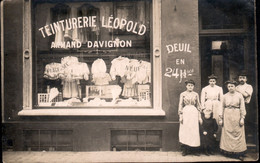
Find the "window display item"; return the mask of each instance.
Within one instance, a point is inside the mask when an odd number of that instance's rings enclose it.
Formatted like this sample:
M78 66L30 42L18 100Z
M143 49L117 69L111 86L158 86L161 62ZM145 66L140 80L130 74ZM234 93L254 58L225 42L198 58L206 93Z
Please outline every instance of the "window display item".
M112 64L110 69L110 73L112 80L115 80L116 79L116 75L117 76L123 77L124 76L126 72L127 66L129 66L129 62L130 60L128 58L119 56L119 57L112 60L111 63Z
M91 101L87 103L87 106L103 106L101 105L106 103L106 101L104 100L99 99L101 98L96 97L95 99L91 100L89 100Z
M55 80L59 79L59 75L60 75L62 69L62 65L59 63L58 63L52 62L54 63L50 63L45 66L44 76L43 77L50 80Z
M47 85L47 93L50 93L50 85Z
M86 63L78 62L79 63L74 63L70 65L66 65L68 66L64 69L62 74L60 75L62 79L68 78L73 79L83 79L88 80L89 78L89 69Z
M60 97L61 93L59 92L57 88L51 88L49 93L38 93L38 105L41 106L51 106L52 104L53 103L54 103L58 102L62 100Z
M64 101L64 102L67 103L67 106L73 106L73 103L78 103L82 102L78 99L76 98L72 98Z
M61 59L61 63L63 70L61 74L60 72L60 78L62 79L63 91L63 98L80 98L81 96L81 90L79 85L80 83L80 79L83 79L88 80L89 78L89 69L86 63L78 62L78 58L73 56L68 56Z
M127 98L129 99L122 99L118 100L117 105L120 106L136 106L138 102L138 101L132 98Z
M93 81L95 84L96 85L108 85L111 80L110 74L106 73L107 69L106 65L104 61L105 60L98 58L100 59L95 60L92 65L91 70L93 77L92 83Z
M63 85L63 98L80 98L81 96L81 90L79 84L80 84L80 80L83 79L88 80L89 78L89 74L90 72L87 64L85 63L79 62L77 57L71 56L66 56L61 59L61 63L52 63L48 64L45 66L44 77L51 80L55 80L60 79L62 80L61 84Z
M108 85L111 80L111 78L109 74L107 73L96 73L98 74L93 74L93 78L92 83L93 81L95 85Z
M63 73L61 77L62 79L63 91L63 98L66 98L79 97L79 92L78 85L80 84L79 79L75 79L75 77L73 73L74 72L73 69L76 68L79 62L77 57L69 56L68 56L61 59L61 64L62 64L64 69Z
M70 10L69 6L60 3L53 8L52 9L52 14L53 18L52 16L53 21L58 21L63 20L69 17ZM60 29L59 31L58 29L55 35L55 41L54 39L55 44L60 44L58 43L64 42L64 33L65 33L64 31ZM66 26L65 28L67 28ZM47 22L46 23L47 25Z
M139 61L135 59L128 59L127 57L123 57L119 56L119 57L112 60L111 64L110 73L112 80L115 80L117 75L118 76L123 77L125 74L127 77L127 79L135 79L133 80L134 82L136 81L140 84L152 83L151 82L151 63L146 61Z
M59 93L59 92L57 88L51 88L49 94L49 101L51 101L60 94Z
M71 56L68 56L61 58L61 63L64 67L65 68L70 65L75 64L73 63L78 63L79 62L77 57Z
M87 28L79 28L78 30L78 34L79 40L80 40L82 44L86 44L88 40L89 41L92 40L97 40L100 31L99 26L99 21L97 21L95 26L89 25L89 27ZM90 4L84 4L78 8L77 13L78 11L78 16L85 16L89 17L92 16L96 16L97 20L99 20L100 14L100 8L96 8L96 7Z
M86 96L85 101L89 98L98 98L96 97L106 99L110 98L111 100L111 97L114 101L117 97L118 98L122 91L122 88L118 85L106 85L102 86L86 86Z
M79 87L78 87L80 83L79 80L75 79L74 79L67 78L63 79L61 84L63 85L63 98L70 98L74 97L75 98L79 98Z
M65 30L64 38L68 40L79 41L79 33L78 28L74 29L73 25L69 23L68 23ZM72 18L76 18L77 16L77 8L73 6L70 6L70 13L68 17L71 19Z
M132 84L136 83L137 81L136 73L138 72L140 63L139 62L138 60L134 59L130 59L129 64L130 65L126 66L126 73L125 75L127 80L132 80Z
M103 59L99 58L95 60L92 65L91 70L92 74L106 73L107 69L106 64Z
M123 89L122 96L127 97L137 97L138 93L137 95L137 85L134 83L133 85L133 81L131 78L129 81L125 75L123 78L122 76L121 82L124 83Z
M137 82L140 84L152 83L151 82L151 63L146 61L142 61L142 60L138 63L140 63L139 66L138 71L136 73Z
M150 100L142 100L137 102L137 106L143 106L147 107L151 106L151 104Z
M126 66L126 71L125 76L121 78L121 82L124 83L123 91L122 96L127 97L137 97L137 88L136 81L137 83L136 72L137 72L139 68L139 64L138 60L134 59L131 59L128 66Z
M138 90L138 97L139 101L146 100L150 100L150 93L151 95L150 89L150 85L139 85L137 86Z
M113 102L118 98L122 91L122 88L120 86L116 85L112 87L114 88L111 89L112 99L113 99L112 102Z

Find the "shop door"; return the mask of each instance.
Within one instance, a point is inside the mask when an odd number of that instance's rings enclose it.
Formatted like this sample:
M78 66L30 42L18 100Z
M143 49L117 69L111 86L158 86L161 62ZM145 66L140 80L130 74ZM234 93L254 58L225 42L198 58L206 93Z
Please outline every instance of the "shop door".
M200 41L201 61L201 75L202 87L208 85L208 81L207 77L211 74L215 74L218 78L217 85L223 87L224 91L225 93L227 89L223 86L225 81L230 79L237 80L237 76L239 72L243 69L244 69L244 41L242 37L232 36L234 37L228 36L230 37L222 37L224 36L219 37L213 36L215 37L202 37L200 38L201 42Z

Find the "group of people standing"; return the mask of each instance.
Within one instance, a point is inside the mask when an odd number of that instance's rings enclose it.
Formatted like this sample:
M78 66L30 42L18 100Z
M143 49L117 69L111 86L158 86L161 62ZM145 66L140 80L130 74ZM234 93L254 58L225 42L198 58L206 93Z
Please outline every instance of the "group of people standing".
M186 90L180 94L180 98L178 111L180 124L179 133L179 141L182 146L182 155L184 156L191 153L195 155L199 155L199 150L203 150L206 155L214 154L214 149L220 148L220 151L226 156L239 158L237 159L243 160L246 149L247 151L244 123L245 125L246 107L249 104L253 91L252 85L247 84L247 75L243 70L239 75L238 79L239 85L233 80L229 80L225 82L228 92L224 95L222 87L216 85L217 77L213 74L208 77L209 81L209 85L203 88L201 92L200 102L199 98L199 94L193 91L195 84L194 80L188 80L185 82L186 86Z

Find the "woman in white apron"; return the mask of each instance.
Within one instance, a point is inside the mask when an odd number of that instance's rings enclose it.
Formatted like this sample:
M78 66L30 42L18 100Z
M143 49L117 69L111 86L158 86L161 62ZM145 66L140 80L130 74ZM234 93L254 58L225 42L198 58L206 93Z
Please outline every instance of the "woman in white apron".
M181 93L180 96L179 106L178 111L180 124L179 133L179 141L182 145L182 154L183 156L187 155L191 151L192 147L199 147L200 145L199 123L199 121L202 122L200 115L200 110L201 106L199 100L199 94L193 91L195 84L196 83L192 80L188 80L185 82L187 90ZM197 151L194 154L198 155Z

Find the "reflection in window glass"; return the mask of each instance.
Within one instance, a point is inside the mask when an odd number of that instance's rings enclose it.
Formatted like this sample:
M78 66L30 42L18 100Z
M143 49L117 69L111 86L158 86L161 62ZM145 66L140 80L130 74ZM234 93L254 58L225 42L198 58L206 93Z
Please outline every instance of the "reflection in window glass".
M151 35L150 31L151 27L151 0L131 1L77 2L54 3L47 1L36 1L34 2L33 19L35 57L34 58L34 88L35 92L34 101L35 106L44 107L151 107L152 99L151 95L152 81L152 63L150 51L151 45L150 39Z

